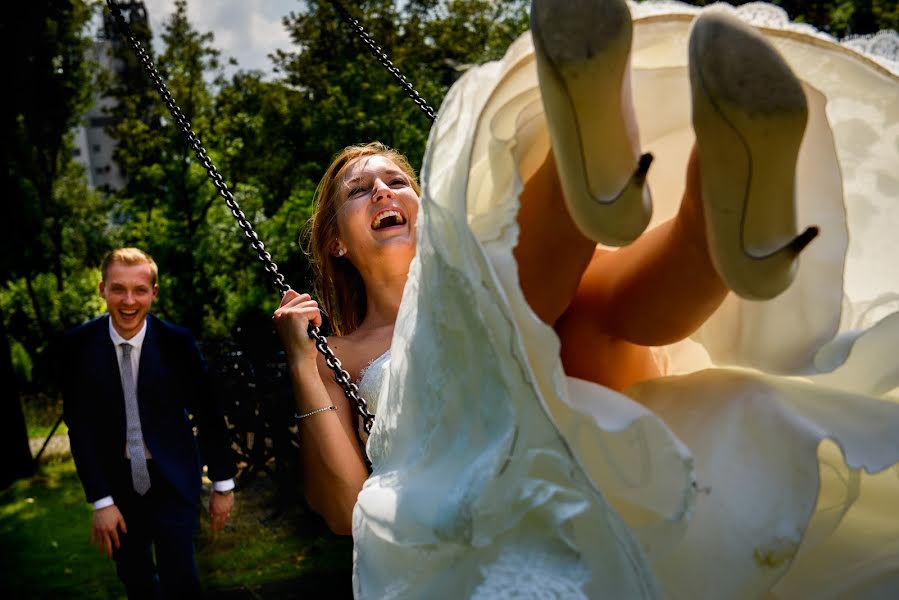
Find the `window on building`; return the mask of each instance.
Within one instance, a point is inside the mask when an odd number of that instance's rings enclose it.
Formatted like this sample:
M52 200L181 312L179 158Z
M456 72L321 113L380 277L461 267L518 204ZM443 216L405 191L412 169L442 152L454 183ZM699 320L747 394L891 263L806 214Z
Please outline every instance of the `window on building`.
M102 147L98 144L94 144L92 148L94 152L100 152L101 148Z

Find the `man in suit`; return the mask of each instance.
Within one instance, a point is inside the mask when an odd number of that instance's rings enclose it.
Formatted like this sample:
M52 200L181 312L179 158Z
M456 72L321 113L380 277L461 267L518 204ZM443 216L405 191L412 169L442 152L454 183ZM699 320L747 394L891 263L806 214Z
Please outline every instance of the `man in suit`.
M206 464L213 487L209 504L213 530L221 529L232 511L235 468L222 415L209 388L205 363L190 332L148 314L158 291L156 265L150 256L135 248L119 248L109 253L103 260L99 289L109 312L67 333L64 360L64 409L74 461L88 501L94 505L91 541L116 562L117 572L130 598L195 596L201 591L193 546L201 487L201 462ZM199 449L194 431L194 424L198 428Z

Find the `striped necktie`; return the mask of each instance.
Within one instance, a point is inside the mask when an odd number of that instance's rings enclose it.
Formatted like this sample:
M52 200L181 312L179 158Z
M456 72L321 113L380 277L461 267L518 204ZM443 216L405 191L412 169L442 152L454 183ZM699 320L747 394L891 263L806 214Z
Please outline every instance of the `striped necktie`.
M121 346L123 352L122 357L121 377L125 403L126 425L126 442L130 457L132 479L134 490L142 496L150 489L150 480L144 448L137 397L136 381L133 372L131 360L131 345L124 342Z

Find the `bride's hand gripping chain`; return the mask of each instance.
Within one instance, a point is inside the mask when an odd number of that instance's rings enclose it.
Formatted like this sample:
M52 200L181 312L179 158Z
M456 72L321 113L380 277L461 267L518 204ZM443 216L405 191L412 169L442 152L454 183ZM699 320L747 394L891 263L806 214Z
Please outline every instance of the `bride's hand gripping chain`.
M322 324L321 312L316 301L308 294L300 294L290 289L284 294L279 308L274 312L273 317L274 324L286 353L289 364L307 365L311 363L311 368L315 369L316 355L315 341L306 333L310 324L318 328Z
M355 440L354 419L340 389L327 374L327 369L320 371L318 352L314 341L307 333L310 324L317 327L321 325L321 311L310 295L288 290L282 299L281 306L274 312L273 320L286 353L292 383L298 422L302 428L301 451L305 492L310 506L323 517L333 531L340 534L350 534L352 508L368 472Z

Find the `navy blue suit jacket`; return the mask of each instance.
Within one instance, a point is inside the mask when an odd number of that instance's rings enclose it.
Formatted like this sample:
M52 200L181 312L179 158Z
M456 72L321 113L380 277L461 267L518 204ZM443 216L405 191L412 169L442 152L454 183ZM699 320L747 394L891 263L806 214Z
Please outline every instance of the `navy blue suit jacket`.
M201 486L201 462L208 464L208 476L214 481L234 477L236 470L221 411L209 385L206 365L189 330L169 324L151 315L141 351L138 375L138 401L144 441L161 472L187 501L198 503ZM63 371L64 413L69 432L72 454L89 503L110 495L114 497L121 486L126 434L124 399L115 347L109 335L109 315L105 314L66 333ZM200 448L188 415L193 415L199 434Z

